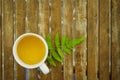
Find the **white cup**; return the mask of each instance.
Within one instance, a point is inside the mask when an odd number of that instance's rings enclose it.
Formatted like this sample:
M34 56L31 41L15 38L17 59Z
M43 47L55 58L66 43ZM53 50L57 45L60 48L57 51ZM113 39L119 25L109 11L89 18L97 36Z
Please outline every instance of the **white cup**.
M13 50L13 55L15 59L18 64L25 68L31 69L39 67L44 74L50 73L49 72L49 70L45 63L46 57L47 59L48 51L48 47L46 41L43 39L44 38L39 35L34 33L26 33L17 38L15 42L14 41ZM39 63L31 65L32 64L27 64L20 59L17 53L17 47L19 43L21 40L22 39L26 37L27 36L33 36L37 37L44 43L46 50L45 56L44 57Z

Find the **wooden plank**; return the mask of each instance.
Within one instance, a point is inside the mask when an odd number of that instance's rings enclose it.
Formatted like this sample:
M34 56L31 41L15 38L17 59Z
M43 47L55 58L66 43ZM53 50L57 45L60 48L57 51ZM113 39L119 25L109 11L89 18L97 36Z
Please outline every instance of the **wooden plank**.
M49 20L50 14L49 5L49 1L47 0L40 0L39 3L39 27L40 29L39 34L41 34L45 39L46 36L49 32Z
M24 33L25 33L25 0L16 0L15 5L15 26L14 33L15 31L14 35L15 33L15 39ZM16 70L14 74L15 74L15 79L18 80L25 80L25 68L22 67L15 62L15 70Z
M112 80L120 80L120 1L118 0L112 0Z
M27 0L26 7L26 11L27 21L26 32L38 33L37 28L38 30L38 4L37 0ZM38 70L36 69L32 69L28 70L28 80L38 80Z
M54 44L55 46L54 42L56 33L58 33L61 37L61 0L52 0L51 5L51 36L53 45L55 48ZM57 66L56 67L52 67L51 78L51 80L62 80L63 78L62 71L62 67L61 63L60 63L56 61L57 62L55 62Z
M4 80L9 80L7 79L12 80L14 79L14 68L13 64L14 64L12 52L12 48L14 39L13 34L13 0L3 0L3 16L4 20L3 18L3 24L4 38Z
M72 38L72 34L73 30L72 31L73 27L73 1L71 0L63 0L63 24L62 31L63 33L61 34L68 36L66 37ZM64 72L63 74L64 76L64 80L72 80L73 76L73 58L72 54L73 56L72 52L70 55L67 55L66 53L65 53L64 57L65 55L63 68Z
M91 1L88 0L88 74L87 72L88 76L88 80L97 80L98 78L97 73L98 75L98 29L99 25L98 27L99 22L98 17L99 16L98 13L98 0L89 0Z
M29 32L38 33L37 28L38 30L38 4L37 0L27 0L26 7L27 9L26 10L27 22L27 26L26 31Z
M0 0L0 77L1 75L0 80L2 80L2 0Z
M86 11L86 5L87 1L85 0L76 0L76 7L75 5L76 11L76 24L75 28L76 38L82 37L85 36L83 37L87 36L87 31L86 33L87 27L87 14L86 16L87 12L86 14L87 9ZM86 80L87 79L86 76L86 69L87 61L86 63L87 59L86 61L87 55L86 46L87 48L86 43L86 41L83 42L83 43L77 46L76 45L76 49L75 54L76 52L75 61L76 64L75 65L75 70L76 80Z
M49 5L49 1L47 0L39 0L39 34L45 38L46 36L49 32L49 18L50 14ZM40 75L40 77L41 75L40 80L51 80L51 73L50 73L46 75L41 72ZM47 61L46 63L50 70L50 65L48 65Z
M100 72L100 80L109 80L109 53L110 55L109 48L110 48L109 41L109 27L110 29L109 25L110 27L109 20L109 12L110 8L109 10L110 6L109 7L110 3L109 1L111 0L100 0L100 48L99 46L100 52L99 58L100 60L100 64L99 62L100 70L99 68Z

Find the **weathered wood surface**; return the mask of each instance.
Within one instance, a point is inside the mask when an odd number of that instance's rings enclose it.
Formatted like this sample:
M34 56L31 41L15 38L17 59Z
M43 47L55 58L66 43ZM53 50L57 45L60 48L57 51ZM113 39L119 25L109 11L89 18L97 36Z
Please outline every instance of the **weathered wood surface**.
M0 80L55 80L107 80L120 80L120 25L120 0L0 0ZM26 69L17 64L15 60L13 59L12 50L13 44L16 39L22 34L26 33L27 32L31 32L36 33L44 37L44 39L49 32L51 34L52 42L53 46L54 44L54 38L56 33L60 33L59 34L61 38L63 35L69 36L67 37L72 38L86 37L86 39L83 43L76 46L73 51L70 55L64 54L65 57L62 64L56 61L57 67L52 67L46 60L46 63L50 69L51 71L49 74L45 75L38 69L31 69L33 70Z
M120 1L118 0L112 0L112 77L111 75L112 79L113 80L119 80L120 78Z
M99 57L97 56L99 55L98 52L99 54L98 50L99 46L98 45L98 41L99 37L98 39L99 30L98 32L99 26L99 16L98 11L99 13L99 7L98 2L100 1L96 0L89 0L88 3L88 58L87 56L88 60L87 58L88 62L88 70L87 68L88 76L88 80L97 80L98 78L97 73L98 75L98 61Z
M86 43L87 39L87 0L76 0L75 4L76 14L75 13L76 17L76 21L75 30L75 35L76 37L74 38L85 37L86 37L86 41L81 44L77 46L76 45L75 60L75 70L76 80L86 80L87 78L86 72L87 66L87 41Z
M3 36L3 42L4 40L3 45L3 49L4 47L3 51L3 55L4 55L2 60L4 60L4 69L3 76L4 74L3 79L5 80L9 80L7 79L12 80L14 79L14 62L12 52L12 48L14 40L14 35L13 37L14 34L13 29L14 25L13 20L13 1L11 0L2 0L3 4L3 11L2 9L3 13L2 11L3 15L3 27L2 25L3 29L3 33L4 31Z
M100 29L99 33L100 31L99 46L99 59L100 57L99 66L100 66L99 69L100 77L99 75L100 80L109 80L110 78L109 69L109 65L110 51L110 42L109 44L110 40L109 41L110 37L109 39L110 33L110 27L111 29L110 16L111 18L109 11L110 13L111 8L110 10L110 0L100 0L100 13L99 11L100 17L100 24L99 28L100 26L99 31Z

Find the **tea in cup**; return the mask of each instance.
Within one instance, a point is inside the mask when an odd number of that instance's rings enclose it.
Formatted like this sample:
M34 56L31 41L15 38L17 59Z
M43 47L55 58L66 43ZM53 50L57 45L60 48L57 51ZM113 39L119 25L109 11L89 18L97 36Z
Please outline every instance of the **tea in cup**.
M49 71L48 67L46 66L45 61L47 57L48 53L48 47L46 42L43 37L37 34L33 33L26 33L17 38L13 46L13 55L17 63L26 68L30 69L40 67L41 71L45 74L47 74Z

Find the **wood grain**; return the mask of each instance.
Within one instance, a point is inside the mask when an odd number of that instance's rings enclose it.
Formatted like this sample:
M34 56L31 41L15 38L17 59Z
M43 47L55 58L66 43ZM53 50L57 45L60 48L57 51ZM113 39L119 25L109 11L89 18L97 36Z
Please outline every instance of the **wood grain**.
M45 39L46 36L49 32L49 27L50 29L49 24L49 19L50 15L49 4L48 0L40 0L39 3L39 26L40 32L39 30L40 35L42 35Z
M76 35L75 33L76 38L84 37L87 36L87 31L86 33L87 27L87 17L86 13L87 15L86 11L87 13L86 6L87 1L85 0L76 0L76 7L75 5L76 9L76 22L75 31ZM86 71L87 61L86 63L87 59L87 53L86 49L87 45L86 47L86 41L85 41L81 44L76 46L76 52L75 50L76 56L75 57L76 61L75 64L76 62L75 66L75 70L76 80L86 80L87 79L86 76Z
M2 80L2 0L0 0L0 80Z
M38 4L37 0L27 0L26 7L26 12L27 20L27 24L26 28L27 26L26 31L29 32L38 33L37 28L38 30Z
M4 38L4 80L9 80L7 79L12 80L14 79L14 68L13 64L14 64L12 52L12 48L14 39L13 34L13 0L3 0L3 16L4 20L3 18L3 24Z
M73 27L73 4L72 0L63 0L63 25L62 29L63 35L65 35L70 38L72 38L72 34L73 30L72 31ZM73 76L73 58L72 54L73 56L72 52L70 55L67 55L66 53L65 53L64 57L65 55L64 62L64 66L63 64L64 69L63 67L64 73L64 80L72 80Z
M54 47L55 47L55 46L54 42L56 33L58 33L60 36L61 38L61 0L52 0L51 3L51 33L52 43ZM62 80L63 78L62 71L62 67L61 63L56 61L57 62L55 62L57 66L56 67L52 67L51 78L53 80Z
M110 49L109 40L110 42L109 37L109 33L110 35L109 31L110 27L108 26L110 26L109 21L109 12L110 8L109 10L110 6L109 7L110 3L109 1L111 0L100 0L100 48L99 46L100 50L100 56L99 54L100 60L100 64L99 62L100 69L99 67L100 73L100 80L109 80L109 74L110 76L109 71L109 54L110 56L109 47Z
M14 41L17 37L26 32L31 32L36 33L41 35L45 38L48 33L50 33L51 28L51 32L52 42L54 46L54 37L56 33L59 33L60 37L64 35L65 35L70 38L72 38L74 33L75 38L86 36L88 36L87 37L86 41L76 47L75 56L75 72L76 80L99 80L97 79L104 80L120 80L120 0L19 0L15 0L15 4L14 4L13 0L0 0L0 65L0 80L4 79L5 80L24 80L28 78L28 80L71 80L73 79L74 72L73 69L74 69L73 62L73 55L75 54L71 53L70 55L64 54L65 56L63 63L63 66L61 63L57 62L57 67L52 67L52 71L49 74L45 75L41 72L40 72L36 69L28 70L27 75L25 74L26 72L24 68L20 66L15 62L14 61L12 53L12 49ZM75 14L76 20L75 19L75 24L74 26L73 17L73 11L74 1L75 1ZM109 60L111 56L111 63L113 64L110 64ZM49 5L49 1L51 1L51 5ZM51 21L49 21L50 17L51 15ZM63 24L61 24L62 19L63 20ZM3 14L3 20L2 17L2 12ZM39 74L41 78L39 79ZM111 11L112 9L112 13L110 13ZM2 37L2 33L3 31L3 35ZM110 37L111 35L111 39L110 41ZM50 68L51 68L50 64L49 67ZM109 71L110 69L111 67L111 71ZM4 62L4 64L1 63ZM63 3L60 2L62 1ZM15 16L14 14L15 11ZM110 43L111 40L111 45ZM87 51L86 49L87 46ZM3 49L3 54L2 52ZM48 64L47 62L45 63Z
M99 25L98 16L99 16L98 13L98 0L89 0L91 1L88 0L88 80L97 80L98 78L97 73L98 75L98 27L99 29L98 23Z
M112 79L113 80L120 80L120 1L118 0L112 0L112 77L111 75Z
M38 4L37 0L27 0L26 7L26 11L27 21L26 32L38 33L37 28L38 30ZM32 69L28 70L28 80L38 80L38 70L36 69Z
M49 8L49 1L47 0L39 0L39 30L38 30L40 35L44 37L45 39L46 37L46 36L49 32L49 27L50 29L49 22L50 11ZM40 77L41 75L40 80L51 80L51 73L50 73L46 75L41 72L40 75ZM50 66L46 61L46 63L50 70Z
M15 5L15 30L14 28L15 39L18 39L16 38L23 34L25 33L25 0L16 0ZM16 70L14 74L15 74L15 79L18 80L25 80L25 68L22 67L15 62L15 70Z

